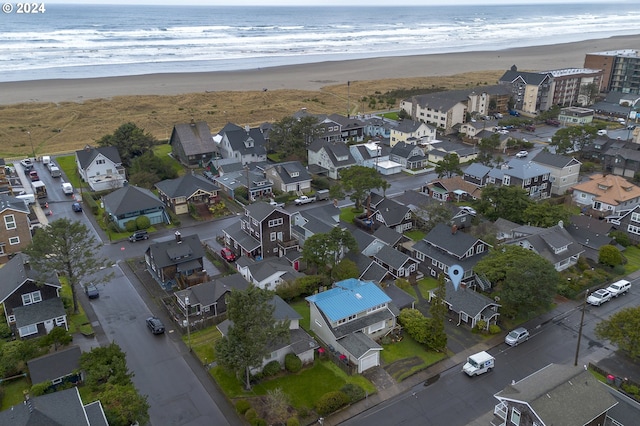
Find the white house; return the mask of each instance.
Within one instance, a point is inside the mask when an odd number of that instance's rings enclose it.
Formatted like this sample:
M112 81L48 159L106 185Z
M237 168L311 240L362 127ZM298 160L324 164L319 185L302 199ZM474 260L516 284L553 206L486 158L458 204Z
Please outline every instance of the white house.
M89 184L92 190L97 191L122 188L126 180L126 174L118 151L116 147L104 147L94 148L88 145L84 149L76 151L76 165L82 179Z

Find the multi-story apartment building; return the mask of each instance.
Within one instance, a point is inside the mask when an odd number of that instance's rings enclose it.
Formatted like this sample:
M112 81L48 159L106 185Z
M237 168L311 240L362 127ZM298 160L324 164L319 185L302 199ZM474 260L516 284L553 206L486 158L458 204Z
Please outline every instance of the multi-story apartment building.
M584 68L599 69L603 70L602 82L600 90L604 92L616 92L636 94L640 94L640 51L631 49L608 51L589 53L585 55Z

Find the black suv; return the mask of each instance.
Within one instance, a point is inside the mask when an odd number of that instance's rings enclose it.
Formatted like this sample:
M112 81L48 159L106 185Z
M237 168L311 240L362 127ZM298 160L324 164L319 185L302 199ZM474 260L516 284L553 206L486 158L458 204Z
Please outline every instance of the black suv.
M156 317L150 317L146 319L146 321L147 325L153 334L160 334L164 333L165 329L165 328L161 320Z
M129 238L129 242L134 242L148 239L148 232L143 230L138 230L140 231L135 231Z

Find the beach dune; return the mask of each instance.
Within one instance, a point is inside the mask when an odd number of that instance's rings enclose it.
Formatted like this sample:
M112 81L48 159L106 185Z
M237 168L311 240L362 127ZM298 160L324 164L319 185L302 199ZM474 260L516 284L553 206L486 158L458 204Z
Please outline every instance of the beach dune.
M640 50L640 35L588 40L579 42L501 50L410 56L403 56L316 63L244 70L219 72L160 74L82 79L42 80L0 83L0 104L7 105L29 102L80 102L90 99L97 99L128 95L174 95L202 92L272 90L285 89L318 90L326 86L354 81L453 75L473 71L506 70L515 64L519 69L540 71L564 68L582 68L586 53L625 49Z

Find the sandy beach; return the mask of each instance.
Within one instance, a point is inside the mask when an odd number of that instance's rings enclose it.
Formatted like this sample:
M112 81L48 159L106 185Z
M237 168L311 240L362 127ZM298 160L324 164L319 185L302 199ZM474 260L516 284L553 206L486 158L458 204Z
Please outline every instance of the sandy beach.
M90 99L100 99L126 95L171 95L225 91L253 91L287 89L318 90L325 86L355 81L428 76L445 76L467 72L489 70L506 70L514 65L523 70L548 70L583 66L585 53L625 49L640 50L640 35L589 40L580 42L492 51L393 57L317 63L225 72L158 74L88 79L78 79L42 80L0 83L0 105L37 102L80 102Z

